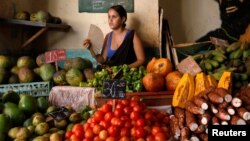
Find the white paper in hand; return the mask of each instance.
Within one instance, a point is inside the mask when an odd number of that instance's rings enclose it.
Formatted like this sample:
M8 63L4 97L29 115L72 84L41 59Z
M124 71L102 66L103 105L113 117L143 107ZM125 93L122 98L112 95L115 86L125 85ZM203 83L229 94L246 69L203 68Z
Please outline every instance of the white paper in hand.
M95 53L96 54L100 54L101 52L104 40L104 37L103 33L99 27L95 25L91 24L90 27L88 35L88 37L91 41L91 47Z

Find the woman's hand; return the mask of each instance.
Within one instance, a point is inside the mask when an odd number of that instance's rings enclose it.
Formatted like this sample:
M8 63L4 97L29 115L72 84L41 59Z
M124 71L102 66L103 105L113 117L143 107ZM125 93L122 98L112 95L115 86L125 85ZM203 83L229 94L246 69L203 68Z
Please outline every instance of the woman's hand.
M91 47L91 43L90 39L85 39L83 42L83 47L87 49L89 49Z

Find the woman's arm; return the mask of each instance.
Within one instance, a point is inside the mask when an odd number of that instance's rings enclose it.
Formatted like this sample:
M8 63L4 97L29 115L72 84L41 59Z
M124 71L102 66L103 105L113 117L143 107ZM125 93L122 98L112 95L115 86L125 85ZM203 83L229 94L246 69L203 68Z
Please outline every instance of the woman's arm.
M129 64L130 69L131 68L134 67L138 67L144 64L145 60L145 56L143 46L141 41L136 32L134 32L133 45L134 43L134 49L136 56L137 60L131 64Z
M95 58L96 61L101 64L105 63L107 58L107 50L106 52L107 48L107 41L108 33L105 37L102 49L102 53L100 54L95 54L94 50L93 49L92 47L91 49L91 41L88 39L84 40L83 45L83 46L89 50L93 58Z

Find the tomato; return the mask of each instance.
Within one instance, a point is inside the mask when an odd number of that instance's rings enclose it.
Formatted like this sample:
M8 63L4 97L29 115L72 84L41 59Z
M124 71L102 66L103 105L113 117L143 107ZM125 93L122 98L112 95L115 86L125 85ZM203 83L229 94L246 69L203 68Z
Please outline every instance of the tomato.
M151 120L153 118L152 113L151 111L147 111L144 116L146 120Z
M147 135L146 140L147 141L154 141L154 136L152 134L148 134L150 135Z
M107 136L108 138L108 134L107 130L101 130L99 133L99 138L102 140L106 140Z
M84 137L85 135L85 139L86 138L92 139L94 136L94 134L92 130L91 129L87 129L85 132Z
M112 125L108 128L108 132L110 136L116 137L118 135L119 131L118 127L113 125Z
M103 104L105 105L102 105L101 110L102 111L105 113L113 111L112 110L112 105L107 104Z
M122 103L118 103L115 107L115 109L123 109L125 107Z
M135 120L139 119L140 118L140 114L138 112L134 111L132 113L131 111L130 118L130 119Z
M132 96L131 98L131 102L132 101L140 102L140 97L138 96Z
M119 141L132 141L128 138L130 137L121 137Z
M103 111L96 111L94 114L94 120L98 122L101 122L99 121L103 120L103 118L105 114Z
M107 129L110 125L110 123L106 121L103 120L102 122L101 120L99 124L105 129Z
M166 137L162 132L158 132L155 136L155 141L166 141Z
M143 128L144 127L139 127L135 129L135 137L140 138L145 138L143 137L147 134L146 133Z
M147 134L151 134L151 126L147 126L149 125L145 126L144 125L144 129Z
M138 102L134 101L131 101L130 103L130 107L134 107L134 106L138 105Z
M111 120L114 116L113 112L109 112L105 114L104 119L104 120L110 122L108 121L112 121Z
M121 127L120 136L123 137L130 136L130 133L129 128L123 127L122 129Z
M83 127L85 131L89 128L90 128L90 123L85 123L83 126Z
M130 135L133 137L135 137L135 133L136 131L135 127L132 127L130 130Z
M165 117L163 113L159 112L158 113L156 116L158 120L158 121L162 121L164 117Z
M73 133L71 130L67 131L65 134L65 138L68 139L70 138Z
M123 114L123 109L115 109L114 114L114 116L119 117L121 117L124 113Z
M81 124L77 123L79 124L75 124L72 128L72 131L75 136L80 139L82 139L84 136L84 128Z
M145 141L145 139L143 138L139 138L135 141Z
M131 121L125 121L124 126L124 127L129 128L133 127L132 126Z
M95 136L93 140L94 141L103 141L98 137L100 136Z
M124 122L122 120L117 117L113 117L111 120L111 124L114 125L121 127L124 126Z
M130 102L128 99L122 99L121 102L123 105L128 106Z
M154 136L158 133L163 131L162 130L159 126L153 126L152 129L152 131L151 131Z
M140 119L136 120L136 126L141 127L143 127L145 124L145 120L142 118L138 118Z
M128 107L124 107L123 111L125 115L129 115L133 110L133 108L131 107L126 106Z
M142 111L142 107L140 105L136 105L133 107L133 111L140 112Z
M93 140L89 138L85 138L81 141L91 141Z
M84 136L84 131L82 127L82 130L76 130L74 133L76 136L77 137L80 139L82 139Z
M130 119L130 117L126 115L124 115L119 118L123 121L129 121Z
M76 135L73 134L72 136L71 134L70 141L81 141L81 139L79 139Z
M115 137L110 136L104 141L115 141Z
M99 135L99 133L102 129L102 126L97 124L92 128L94 129L92 129L94 134Z

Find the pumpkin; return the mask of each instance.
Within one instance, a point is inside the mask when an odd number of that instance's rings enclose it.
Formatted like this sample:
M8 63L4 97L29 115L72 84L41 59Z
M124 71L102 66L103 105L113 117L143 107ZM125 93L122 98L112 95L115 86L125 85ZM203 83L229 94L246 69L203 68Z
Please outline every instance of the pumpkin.
M158 73L156 73L150 72L152 73L147 73L143 78L143 85L146 90L146 91L153 92L162 91L164 89L165 85L165 80L163 76Z
M178 84L178 83L182 76L181 72L177 71L173 71L169 73L168 73L165 78L166 86L167 90L170 91L174 91L176 88Z
M150 62L148 63L147 68L147 72L151 72L158 73L162 75L164 77L170 72L174 69L173 68L171 61L167 58L152 58Z
M149 72L147 73L152 72L153 67L157 59L154 57L148 62L146 69L146 71Z

